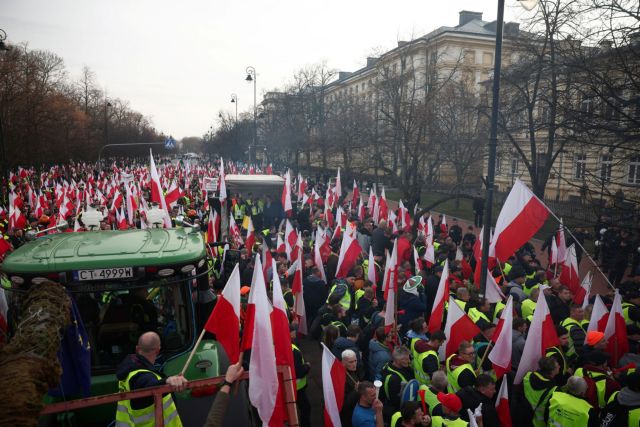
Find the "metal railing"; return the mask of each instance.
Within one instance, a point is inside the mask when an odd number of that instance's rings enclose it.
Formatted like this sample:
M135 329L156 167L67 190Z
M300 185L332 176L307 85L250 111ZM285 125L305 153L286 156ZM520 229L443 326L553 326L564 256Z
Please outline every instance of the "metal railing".
M128 400L146 397L154 397L155 427L164 427L163 408L162 400L164 394L171 393L173 388L169 385L165 385L128 392L121 392L50 404L45 406L40 414L40 416L60 413L107 404L116 403L122 400ZM284 388L284 400L289 421L288 425L292 427L298 427L298 421L295 388L295 384L288 366L277 366L278 372L282 377ZM225 375L211 378L189 381L186 384L185 389L194 389L219 385L224 381ZM237 381L249 379L249 372L245 372Z

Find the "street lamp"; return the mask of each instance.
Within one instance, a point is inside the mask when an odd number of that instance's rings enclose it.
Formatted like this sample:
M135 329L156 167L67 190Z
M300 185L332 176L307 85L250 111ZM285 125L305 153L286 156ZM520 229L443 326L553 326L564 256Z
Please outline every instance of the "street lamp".
M257 97L257 76L255 67L251 66L247 66L246 71L247 75L245 79L248 82L253 82L254 88L254 128L253 141L252 145L255 146L257 141L257 105L256 101ZM249 148L249 160L251 163L251 145Z
M108 108L113 106L112 105L111 103L105 100L104 117L104 125L105 141L105 145L109 144L108 143Z
M236 94L234 93L235 94L231 94L231 100L230 102L235 104L235 120L237 126L238 114L238 98Z
M480 287L480 297L485 295L488 270L488 262L490 242L490 230L492 223L492 218L493 198L495 175L495 169L497 150L497 139L500 85L503 30L504 24L504 14L505 0L498 0L498 5L496 25L494 69L493 76L490 133L488 148L488 166L486 188L487 186L487 193L485 201L484 228L484 233L482 237L482 253ZM527 10L532 10L537 4L539 0L518 0L518 3Z
M6 194L6 190L9 185L5 185L6 171L6 158L5 153L4 134L2 126L2 121L0 117L0 120L0 181L0 185L2 185L2 196L3 202L7 202ZM5 44L6 37L7 39L6 32L0 28L0 51L7 51L11 49Z

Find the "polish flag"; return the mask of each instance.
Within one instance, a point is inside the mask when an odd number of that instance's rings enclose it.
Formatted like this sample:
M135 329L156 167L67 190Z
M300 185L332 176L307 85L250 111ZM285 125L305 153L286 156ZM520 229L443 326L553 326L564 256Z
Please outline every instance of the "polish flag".
M322 362L322 374L324 406L324 427L341 427L340 412L342 408L344 399L344 388L346 380L346 370L342 364L322 342L323 349Z
M448 258L445 262L435 298L428 324L428 329L430 333L437 331L442 329L442 323L444 314L445 304L449 295L449 286L448 281L449 273Z
M150 170L151 180L150 184L151 186L151 201L157 203L158 203L159 207L164 210L164 224L165 228L171 228L172 226L168 213L167 205L165 199L163 195L160 179L151 150L150 151Z
M360 195L359 193L359 189L356 181L355 178L353 182L353 186L352 201L355 203L356 200L360 202L361 203Z
M172 181L171 185L170 185L169 189L165 195L165 200L167 204L170 208L173 208L176 204L179 198L182 197L183 193L175 181Z
M281 284L278 276L276 273L273 277L273 309L271 313L271 321L276 361L277 365L289 367L293 382L295 383L295 367L290 336L289 325L287 314L287 307L282 292ZM278 376L279 384L279 390L277 394L276 406L270 421L269 425L283 425L283 422L286 418L286 412L283 398L284 390L284 385L281 376ZM273 258L269 264L275 272L277 267Z
M565 260L562 266L562 270L559 279L561 283L569 288L573 295L575 304L582 305L585 295L585 290L580 285L580 279L579 277L577 259L575 251L575 245L572 244L568 249Z
M276 404L279 384L276 366L276 359L271 322L272 307L268 299L260 259L256 257L251 293L253 293L254 314L251 353L249 368L252 378L249 384L248 391L250 402L256 409L263 424L268 424L272 417Z
M319 226L316 232L316 237L319 233L322 239L322 243L320 246L320 252L322 259L323 263L326 263L328 259L331 254L331 249L330 242L327 236L326 230Z
M442 222L440 224L440 231L442 235L447 236L448 234L448 229L446 221L446 215L443 214Z
M338 168L336 179L335 188L334 192L336 196L337 200L338 199L342 196L342 189L340 173L340 168Z
M431 216L428 217L426 224L426 242L433 246L434 235L434 231L433 222Z
M116 213L116 218L118 230L126 230L129 228L127 224L127 219L122 209L119 209Z
M381 193L379 201L379 220L387 220L389 216L389 209L386 197L385 188L383 187L381 191Z
M359 199L358 210L357 215L361 222L365 220L365 216L366 212L365 207L362 200L363 199Z
M370 246L369 251L368 264L367 275L367 279L375 286L378 282L378 275L375 266L375 261L372 250L372 247Z
M112 203L110 209L112 211L119 209L122 205L123 200L123 196L122 195L118 189L116 189L113 198Z
M282 237L280 233L278 233L277 236L277 240L276 249L277 253L285 253L286 255L286 246Z
M371 187L367 205L370 217L371 216L373 216L377 198L376 195L375 184Z
M355 237L350 233L344 233L339 255L335 278L342 278L346 277L355 264L362 251L362 249Z
M548 307L546 300L543 295L544 286L541 286L540 291L541 298L538 298L536 309L528 333L522 356L516 375L514 383L519 384L524 376L527 372L536 370L539 359L544 357L548 348L559 344L555 326Z
M441 360L456 352L461 342L466 340L471 341L474 337L480 333L480 329L476 325L460 307L456 302L454 298L450 296L448 307L447 317L444 331L446 339L443 345L440 349L441 356Z
M263 271L265 279L265 283L269 282L273 275L274 271L277 272L277 270L272 270L272 264L273 258L269 249L266 244L262 245L261 258L263 267Z
M426 263L426 267L429 268L433 266L435 262L435 249L432 243L427 243L426 246L425 255L424 253L423 259Z
M495 257L501 261L506 261L518 249L525 243L529 241L545 222L549 214L548 209L541 200L537 197L518 178L509 194L498 217L490 250L495 253Z
M303 289L302 255L300 254L292 267L294 269L293 274L292 293L294 297L293 313L298 322L298 332L304 335L308 334L306 313L304 304ZM298 248L298 249L301 253L302 249Z
M211 207L209 209L209 216L207 230L207 243L212 243L218 241L218 235L220 224L220 219L217 213L218 212Z
M225 179L224 164L223 158L221 156L220 160L219 171L219 178L218 182L219 188L219 198L221 203L223 203L227 199L227 195Z
M254 228L252 220L250 216L247 216L248 221L247 228L247 233L246 238L244 243L247 250L248 255L251 256L254 244L256 243L255 229Z
M332 206L327 203L325 206L324 212L325 218L329 227L333 227L335 226L335 222L331 208L331 207Z
M582 306L583 310L588 304L591 291L592 281L592 275L591 271L588 271L586 275L584 277L581 283L581 287L583 288L585 295L584 299L583 300Z
M389 334L388 333L392 330L395 323L396 292L397 287L395 284L385 289L385 297L386 303L384 317L384 321L385 333ZM392 274L395 278L397 275L397 269ZM397 281L397 279L393 281Z
M307 187L306 182L302 177L300 173L299 172L297 182L298 180L298 189L297 196L300 201L302 199Z
M498 378L511 371L512 343L513 303L512 304L513 297L510 296L504 309L492 338L492 340L495 344L488 355L488 358L492 363L495 372Z
M383 280L383 285L384 297L385 301L388 301L388 293L391 288L395 290L397 287L397 272L398 266L397 243L397 239L395 239L393 248L390 257L386 251L386 261Z
M567 251L566 241L562 219L560 221L559 228L556 235L557 245L557 263L564 263L567 257L568 252Z
M291 193L291 183L290 172L288 169L284 177L285 179L281 200L285 213L287 217L291 217L292 212Z
M420 275L420 273L422 269L422 267L419 255L417 250L414 245L412 248L413 249L414 261L414 268L415 274L416 276Z
M487 274L485 294L486 298L489 303L494 303L501 302L505 299L505 295L502 292L496 281L490 271L487 270Z
M621 294L616 290L612 307L609 315L604 333L605 337L608 341L607 350L610 356L610 366L618 366L618 362L623 355L629 352L629 343L626 330L626 325L621 304Z
M137 209L137 205L134 198L129 185L125 185L126 191L126 206L128 223L133 226L135 226L135 212Z
M206 331L216 335L216 339L222 346L227 354L231 364L235 364L239 360L240 314L240 281L239 264L236 264L207 321L204 327Z
M609 312L606 306L601 299L600 295L596 295L594 303L590 320L587 328L587 332L594 331L605 332L606 326L608 322Z
M411 227L411 217L409 211L404 205L401 199L399 202L399 216L400 220L399 223L402 229L406 231L409 231Z
M319 227L318 230L316 230L314 246L314 263L319 270L321 274L322 279L326 284L327 280L326 275L324 267L324 264L321 252L321 248L326 238L323 232L321 232Z
M551 242L550 261L550 265L558 264L558 247L556 242L557 240L556 238L552 238Z
M508 381L503 380L499 391L497 396L495 405L501 427L512 427L512 421L510 411L509 397L508 390Z
M234 215L230 215L229 226L229 237L231 241L235 243L236 248L239 248L242 244L243 246L243 239L242 239L240 231L237 225L233 216Z
M298 239L298 235L288 219L286 219L285 232L285 247L287 255L289 261L293 262L298 254L294 252Z

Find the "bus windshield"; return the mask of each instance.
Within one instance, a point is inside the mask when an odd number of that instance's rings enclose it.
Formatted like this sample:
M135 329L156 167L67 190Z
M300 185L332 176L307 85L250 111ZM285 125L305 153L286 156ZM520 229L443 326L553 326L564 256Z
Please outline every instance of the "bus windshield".
M95 374L112 372L126 354L133 353L139 336L145 331L156 331L162 339L161 363L174 355L188 350L195 336L198 286L208 288L206 250L201 234L187 229L155 229L151 230L109 231L58 234L42 237L19 248L6 258L2 268L11 282L12 289L25 290L33 283L48 280L63 283L76 303L88 336L92 353L92 370Z

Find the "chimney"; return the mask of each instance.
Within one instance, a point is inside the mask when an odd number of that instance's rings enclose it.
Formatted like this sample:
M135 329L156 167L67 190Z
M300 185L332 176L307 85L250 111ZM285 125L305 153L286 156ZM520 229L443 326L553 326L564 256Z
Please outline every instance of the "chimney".
M483 13L481 12L465 11L464 10L459 12L459 25L457 26L462 26L471 21L475 19L482 20L482 17Z
M515 22L507 22L504 27L504 31L506 35L513 36L517 36L519 33L519 23Z
M366 67L370 67L374 65L375 65L378 59L379 58L371 57L367 57Z
M598 44L602 51L603 50L607 50L611 49L612 45L612 41L611 40L603 39Z
M340 71L339 72L338 80L343 80L347 78L352 75L352 72Z
M401 47L409 43L406 41L398 41L397 43L398 47Z

